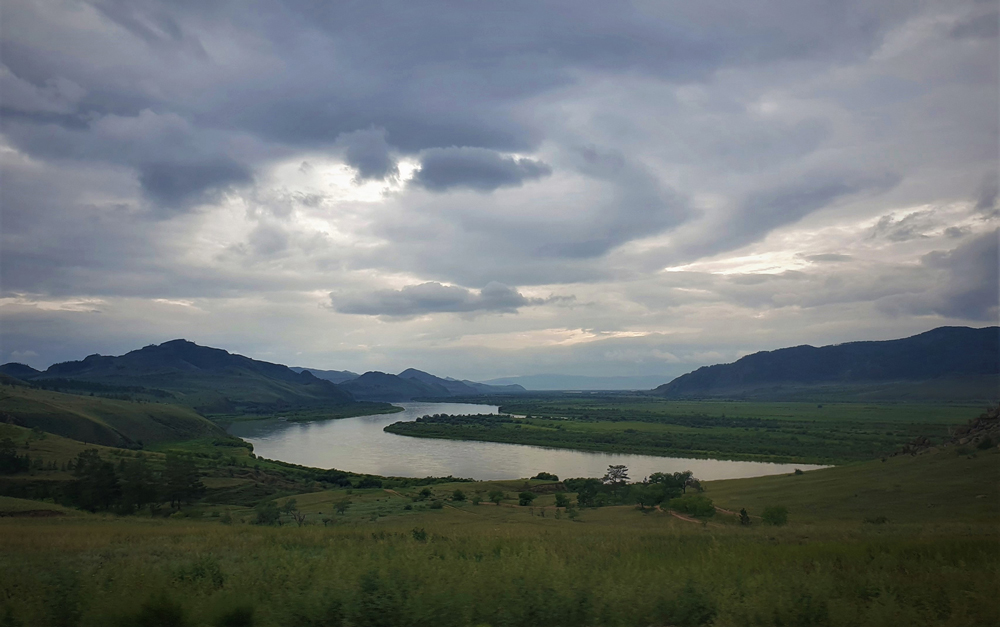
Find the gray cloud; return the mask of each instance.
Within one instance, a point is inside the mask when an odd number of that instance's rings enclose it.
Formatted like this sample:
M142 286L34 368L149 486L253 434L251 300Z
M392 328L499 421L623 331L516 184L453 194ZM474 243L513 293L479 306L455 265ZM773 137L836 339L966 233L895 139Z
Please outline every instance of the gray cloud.
M413 363L477 365L481 372L610 368L606 355L674 354L669 339L618 338L615 350L542 346L514 355L455 344L449 351L420 343L425 333L442 341L455 337L540 331L547 327L622 330L692 327L690 356L723 344L729 357L752 336L762 349L793 342L833 341L922 330L932 321L958 322L989 314L987 256L964 248L997 218L995 177L980 189L980 174L997 168L997 44L993 3L865 1L661 2L524 3L485 19L480 8L452 3L177 2L142 0L65 4L26 0L5 5L0 76L0 211L0 282L3 292L53 300L103 299L88 312L3 306L5 346L53 360L128 348L204 330L201 340L237 349L328 352L331 369L393 368L365 360L401 355ZM662 268L729 255L794 260L795 272L747 276L662 272ZM523 304L516 291L465 290L443 284L482 286L492 281L580 295L581 301L549 317L551 301ZM384 195L352 187L342 174L345 161L361 181L386 180ZM398 185L396 163L425 162L413 185ZM386 290L402 276L413 282L440 281L423 291ZM333 292L341 304L370 314L342 317L323 295ZM478 312L515 311L530 305L532 316L475 316ZM200 300L199 308L149 304L157 300ZM908 215L927 205L941 210L923 222ZM891 215L873 240L861 227ZM974 189L978 213L958 215ZM959 246L921 261L931 249ZM832 232L837 244L816 238Z
M448 286L435 282L429 282L407 287L398 290L382 290L367 294L344 298L331 294L331 301L335 309L342 313L396 317L404 317L434 313L466 313L475 312L514 313L521 307L543 304L545 299L526 298L515 289L497 282L491 282L478 292L457 286Z
M850 255L834 253L821 253L823 254L809 255L805 257L807 260L816 263L827 263L831 262L835 263L848 261L852 259Z
M452 188L465 188L483 192L489 192L501 187L516 187L529 180L538 179L551 174L551 168L543 162L525 158L516 159L487 149L468 147L431 148L421 153L421 167L414 173L413 183L431 191L442 192Z
M397 163L390 153L390 148L387 142L385 129L372 128L343 134L337 140L346 147L345 156L348 163L358 171L358 181L371 180L383 180L390 178L398 177L399 172Z
M146 193L154 200L160 204L170 207L197 199L205 200L205 194L220 191L232 185L249 183L252 179L252 174L248 167L229 159L219 159L211 161L180 163L161 162L139 165L139 181Z
M1000 233L999 229L972 238L952 251L942 252L937 251L925 255L921 260L924 266L944 272L942 279L930 290L933 296L927 303L916 302L913 306L917 311L928 310L941 315L962 319L995 323L1000 317L1000 254L998 248Z

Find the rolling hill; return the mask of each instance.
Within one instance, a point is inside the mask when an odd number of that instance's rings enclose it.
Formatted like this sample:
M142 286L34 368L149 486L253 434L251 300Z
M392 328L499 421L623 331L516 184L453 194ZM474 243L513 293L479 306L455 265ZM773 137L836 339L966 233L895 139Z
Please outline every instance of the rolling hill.
M250 414L309 409L336 408L340 411L357 403L351 394L332 382L318 378L307 372L298 373L283 365L256 360L219 349L202 346L185 340L174 340L158 345L151 345L120 356L91 355L82 360L54 364L42 373L16 363L0 366L0 372L46 388L79 391L113 392L117 389L137 398L155 398L193 408L204 414ZM357 413L370 410L374 413L383 408L364 405Z
M742 358L733 363L703 367L656 388L652 393L671 399L694 398L728 398L762 400L794 400L834 398L842 400L994 400L1000 397L1000 327L973 328L963 327L942 327L911 337L897 340L857 342L819 347L800 346L756 353Z
M227 437L222 429L187 407L157 403L140 403L62 393L32 388L3 377L0 381L0 422L41 430L83 442L123 448L133 448L155 443L207 437L223 438Z

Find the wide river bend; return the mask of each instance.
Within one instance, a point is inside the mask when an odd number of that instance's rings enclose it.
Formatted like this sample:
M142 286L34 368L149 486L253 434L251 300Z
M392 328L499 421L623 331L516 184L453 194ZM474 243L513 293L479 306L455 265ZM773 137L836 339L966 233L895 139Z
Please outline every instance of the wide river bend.
M427 414L496 414L499 407L474 404L409 402L395 404L404 408L403 412L323 421L295 423L278 419L233 423L228 432L252 443L256 454L266 458L320 468L333 468L358 473L405 477L450 476L487 480L526 478L543 471L563 477L601 477L610 464L625 464L633 481L657 472L691 471L702 480L738 478L790 473L796 468L807 470L823 467L809 464L783 464L588 452L514 444L407 437L383 432L383 427L396 421L410 421Z

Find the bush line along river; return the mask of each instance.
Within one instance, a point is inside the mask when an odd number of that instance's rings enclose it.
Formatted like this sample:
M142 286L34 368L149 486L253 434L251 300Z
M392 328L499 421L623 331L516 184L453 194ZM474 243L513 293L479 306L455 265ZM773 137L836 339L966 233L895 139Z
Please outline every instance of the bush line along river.
M496 414L498 406L472 404L400 402L403 412L305 423L271 420L234 423L228 431L254 444L256 454L266 458L320 468L332 468L359 473L402 477L451 476L487 480L510 479L532 476L544 470L562 477L601 477L610 464L626 464L634 481L656 472L692 471L701 480L728 479L790 473L796 468L807 470L823 467L809 464L786 464L601 453L501 443L414 438L384 432L382 428L394 422L411 421L428 414Z

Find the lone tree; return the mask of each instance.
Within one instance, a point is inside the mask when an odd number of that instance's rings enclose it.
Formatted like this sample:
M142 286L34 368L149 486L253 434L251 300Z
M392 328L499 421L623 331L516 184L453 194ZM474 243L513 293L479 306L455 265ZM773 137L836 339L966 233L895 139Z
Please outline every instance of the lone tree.
M621 489L627 485L629 479L628 472L628 468L624 465L609 465L607 473L602 479L603 483L610 486L616 497Z
M537 495L533 493L529 492L522 492L518 494L519 498L519 506L530 506L537 497Z
M745 508L741 508L739 515L739 520L741 525L746 526L750 526L751 522L750 517L748 513Z
M500 502L505 498L505 493L500 490L494 490L489 492L488 496L489 500L499 506Z

